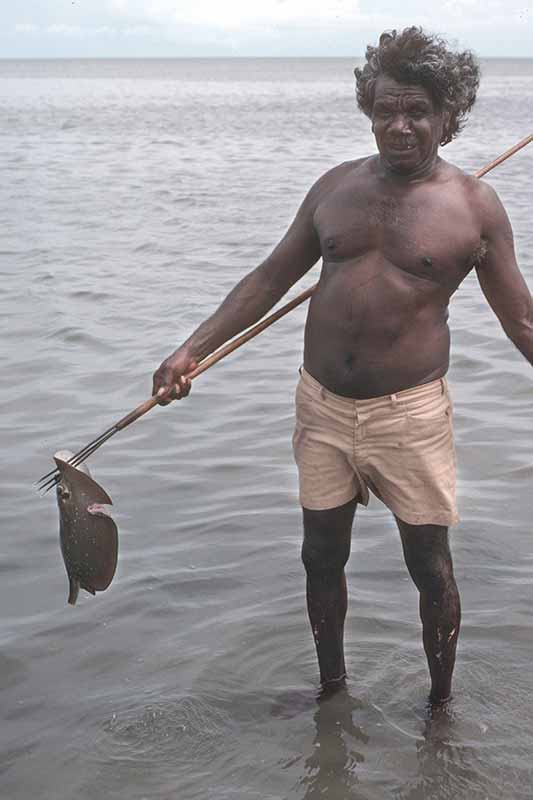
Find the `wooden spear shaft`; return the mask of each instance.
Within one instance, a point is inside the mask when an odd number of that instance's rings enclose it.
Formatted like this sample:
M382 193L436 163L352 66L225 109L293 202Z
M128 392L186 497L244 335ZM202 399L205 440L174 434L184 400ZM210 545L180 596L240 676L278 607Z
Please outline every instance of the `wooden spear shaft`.
M512 147L507 150L487 165L474 173L474 177L480 178L513 155L518 151L533 141L533 134L530 134L521 140Z

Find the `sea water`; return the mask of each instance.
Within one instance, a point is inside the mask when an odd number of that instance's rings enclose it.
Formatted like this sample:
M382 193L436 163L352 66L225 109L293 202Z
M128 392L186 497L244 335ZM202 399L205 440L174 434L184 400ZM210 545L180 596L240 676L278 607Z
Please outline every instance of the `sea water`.
M425 711L428 682L415 589L407 575L394 522L379 500L357 513L348 577L349 607L346 628L348 695L317 705L318 670L305 609L305 576L300 561L301 523L291 445L294 389L301 360L304 306L196 380L189 400L155 410L105 445L89 462L94 476L110 493L120 534L119 568L110 590L94 598L84 594L75 608L67 607L67 582L58 546L58 515L53 493L40 499L31 483L52 467L51 455L60 448L78 449L150 395L153 370L216 306L237 280L261 261L284 233L309 186L332 165L375 152L369 122L355 107L353 59L0 61L0 296L2 377L0 547L0 796L9 800L69 800L77 796L100 800L303 799L523 799L531 797L533 606L532 369L504 336L473 275L468 277L451 301L452 363L449 377L455 403L460 524L450 533L464 614L451 712L430 720ZM471 173L533 130L533 61L484 61L482 86L467 128L442 154ZM512 219L520 268L533 287L531 145L489 175ZM289 296L317 281L318 265Z

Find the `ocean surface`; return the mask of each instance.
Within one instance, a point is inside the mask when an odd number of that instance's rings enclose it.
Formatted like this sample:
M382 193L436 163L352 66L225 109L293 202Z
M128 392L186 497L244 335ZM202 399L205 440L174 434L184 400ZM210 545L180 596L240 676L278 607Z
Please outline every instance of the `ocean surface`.
M88 462L94 476L110 493L120 534L119 567L109 591L67 607L67 581L59 549L57 508L53 492L41 499L32 483L52 467L51 455L61 447L76 450L149 396L153 370L213 309L239 278L263 259L285 231L308 187L322 172L341 161L375 152L369 122L356 108L350 59L0 61L0 315L2 322L0 564L0 797L4 800L207 800L317 800L491 800L532 798L533 721L533 372L502 332L472 275L451 300L452 364L449 377L455 403L461 522L451 534L464 615L450 712L429 719L425 709L428 684L415 589L408 578L394 521L377 499L357 514L350 562L346 652L349 675L348 694L317 704L318 671L305 609L305 576L300 560L301 523L291 446L293 398L302 353L304 306L195 381L190 399L150 413L110 441ZM468 126L443 155L472 172L533 130L533 60L483 62L484 80ZM509 211L523 274L533 288L532 144L487 176ZM317 281L318 265L289 296Z

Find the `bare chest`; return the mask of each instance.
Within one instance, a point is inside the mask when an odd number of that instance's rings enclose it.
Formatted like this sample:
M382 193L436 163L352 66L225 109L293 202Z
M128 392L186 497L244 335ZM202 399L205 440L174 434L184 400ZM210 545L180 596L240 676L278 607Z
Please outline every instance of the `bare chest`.
M448 288L455 288L473 266L480 246L480 230L474 214L463 197L434 191L412 192L404 197L363 191L357 194L344 191L332 194L316 211L315 226L320 239L323 260L334 269L335 265L364 258L367 254L376 254L409 275L427 279Z

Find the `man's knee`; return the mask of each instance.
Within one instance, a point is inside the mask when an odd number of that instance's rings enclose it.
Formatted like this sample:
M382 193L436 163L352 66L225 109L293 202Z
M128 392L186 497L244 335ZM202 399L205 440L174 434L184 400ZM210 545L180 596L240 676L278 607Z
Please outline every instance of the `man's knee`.
M348 560L350 553L352 523L356 505L355 499L340 507L323 511L313 511L303 508L304 524L304 536L302 548L302 560L308 573L329 572L342 571Z
M420 592L430 593L436 598L441 597L455 587L455 582L452 565L449 561L438 559L422 563L417 563L410 569L415 583Z
M348 560L350 553L350 541L332 541L312 539L304 536L302 548L302 560L306 570L310 574L326 572L337 572L343 570Z
M400 531L406 564L413 579L419 591L432 593L438 595L445 592L455 585L454 581L453 564L448 542L448 529L442 526L432 525L424 525L418 526L410 525L398 520L398 526Z

